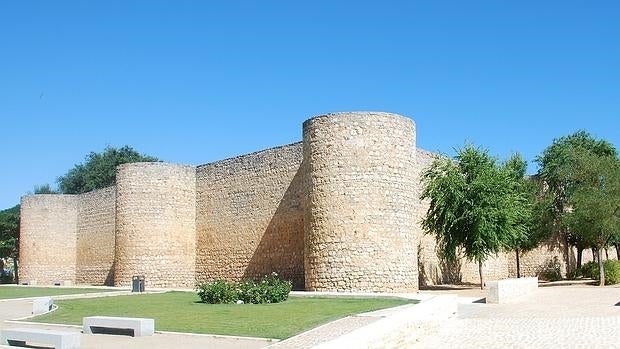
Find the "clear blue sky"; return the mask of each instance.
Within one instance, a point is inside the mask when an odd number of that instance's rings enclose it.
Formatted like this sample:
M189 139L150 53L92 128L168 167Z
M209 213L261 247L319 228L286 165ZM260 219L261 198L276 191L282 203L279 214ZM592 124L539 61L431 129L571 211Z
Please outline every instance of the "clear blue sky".
M418 127L418 147L450 154L467 140L486 147L500 158L518 150L530 161L555 138L583 128L620 146L620 1L263 1L69 1L0 1L0 153L2 161L0 186L0 208L11 207L36 184L52 183L91 151L100 151L107 145L128 145L169 162L198 164L301 140L301 122L312 115L335 111L372 110L396 112L414 118Z

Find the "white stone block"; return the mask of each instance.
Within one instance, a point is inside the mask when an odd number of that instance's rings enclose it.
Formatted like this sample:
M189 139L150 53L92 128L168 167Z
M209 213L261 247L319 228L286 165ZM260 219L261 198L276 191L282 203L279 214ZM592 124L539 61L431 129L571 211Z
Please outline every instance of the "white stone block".
M538 281L537 277L524 277L526 278L506 279L486 282L486 290L487 292L486 303L493 304L497 304L504 303L534 292L538 287Z
M83 317L83 332L86 334L93 334L92 328L99 328L113 329L126 330L133 330L133 337L144 336L150 336L154 334L154 328L155 326L154 319L142 318L116 317L102 316Z
M54 303L52 298L50 297L42 297L33 300L33 307L32 314L35 315L46 313L52 310L52 307Z
M52 345L56 349L80 349L80 334L73 332L66 332L50 330L26 328L18 328L16 329L2 329L0 336L0 344L5 345L16 345L23 346L29 343L35 343L39 344L43 343Z

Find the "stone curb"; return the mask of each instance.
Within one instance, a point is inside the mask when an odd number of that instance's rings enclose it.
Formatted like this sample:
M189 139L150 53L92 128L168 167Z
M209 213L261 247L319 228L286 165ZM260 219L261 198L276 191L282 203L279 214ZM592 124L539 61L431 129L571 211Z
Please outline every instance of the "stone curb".
M215 338L235 339L242 340L253 340L269 342L278 342L282 340L273 338L253 337L235 336L229 335L211 334L207 334L186 332L164 331L155 331L156 334L181 335L180 336L204 337ZM83 326L78 325L64 324L52 323L23 321L18 319L13 320L5 320L4 323L34 326L44 326L59 327L80 329L81 330Z
M130 291L112 291L108 292L94 293L72 294L66 295L44 296L39 296L16 298L2 299L0 302L21 301L25 301L32 300L43 297L50 297L55 300L79 299L88 298L95 298L112 296L131 295L143 294L147 293L147 292L141 293L133 293ZM149 293L161 293L159 292L148 292Z

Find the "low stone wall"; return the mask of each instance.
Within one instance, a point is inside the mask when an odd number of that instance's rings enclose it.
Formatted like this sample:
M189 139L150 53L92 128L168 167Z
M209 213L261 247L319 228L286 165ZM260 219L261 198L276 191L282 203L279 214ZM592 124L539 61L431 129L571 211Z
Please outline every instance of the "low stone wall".
M434 297L419 304L405 309L368 325L357 329L335 339L313 347L313 349L367 348L401 348L410 347L417 343L421 338L436 333L443 322L457 315L457 295L443 295Z
M495 281L490 281L486 283L486 290L487 292L486 303L497 304L509 302L517 298L534 292L538 287L538 277L525 277L527 278L507 279Z

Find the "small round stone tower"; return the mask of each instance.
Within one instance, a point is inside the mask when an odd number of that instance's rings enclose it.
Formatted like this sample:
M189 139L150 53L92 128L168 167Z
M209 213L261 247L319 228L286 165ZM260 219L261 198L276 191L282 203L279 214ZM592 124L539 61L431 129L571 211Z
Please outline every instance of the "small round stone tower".
M348 112L323 115L308 119L303 125L303 149L308 191L304 220L304 246L305 288L310 291L385 292L409 292L418 290L417 252L415 233L415 203L417 199L415 187L415 125L411 119L394 114L374 112Z
M115 257L114 268L114 285L119 286L131 285L132 276L145 275L146 287L194 287L196 246L195 220L196 205L196 183L194 167L162 163L145 163L122 164L117 168L116 227Z

